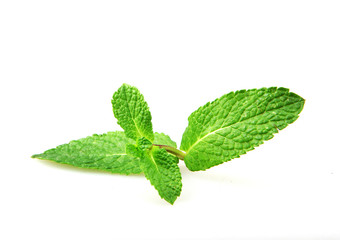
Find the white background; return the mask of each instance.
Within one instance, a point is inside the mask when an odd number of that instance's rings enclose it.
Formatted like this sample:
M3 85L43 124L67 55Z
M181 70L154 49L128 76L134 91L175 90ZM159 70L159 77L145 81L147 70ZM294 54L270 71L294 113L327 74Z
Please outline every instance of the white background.
M17 239L83 239L297 239L340 239L340 203L339 189L340 177L339 136L340 24L340 1L332 1L137 1L27 1L3 0L0 4L1 155L0 176L0 239L8 240ZM29 158L34 154L78 138L120 129L113 117L110 100L113 93L123 82L137 86L146 98L152 113L154 130L169 134L179 145L189 114L205 103L234 90L276 86L287 87L307 100L299 119L263 145L237 159L203 172L189 172L181 162L183 182L182 193L173 206L162 200L143 175L124 176L81 169Z

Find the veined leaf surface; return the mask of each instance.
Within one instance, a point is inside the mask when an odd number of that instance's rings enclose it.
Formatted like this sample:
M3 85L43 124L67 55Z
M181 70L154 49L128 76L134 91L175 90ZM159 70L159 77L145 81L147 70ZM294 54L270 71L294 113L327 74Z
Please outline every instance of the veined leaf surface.
M127 84L123 84L114 94L112 99L112 103L114 115L117 119L120 126L124 129L126 136L132 139L136 140L142 137L148 138L147 139L152 142L154 140L154 136L151 119L151 114L148 106L143 96L136 87L131 86Z
M243 90L229 93L201 107L189 116L189 124L183 135L180 149L187 152L184 160L187 167L193 171L204 170L214 166L238 157L253 149L268 140L273 138L274 134L286 127L297 119L304 106L304 99L285 88L280 88L272 87L259 89Z

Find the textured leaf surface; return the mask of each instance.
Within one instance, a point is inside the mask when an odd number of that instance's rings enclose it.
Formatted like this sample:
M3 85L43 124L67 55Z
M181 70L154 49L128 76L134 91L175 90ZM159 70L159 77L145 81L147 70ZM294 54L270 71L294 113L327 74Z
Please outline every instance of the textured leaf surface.
M148 106L142 95L137 88L130 86L124 83L114 94L112 99L112 103L114 115L117 119L119 124L124 130L127 136L128 137L136 140L141 137L144 137L153 142L154 137L151 120L151 114Z
M108 132L107 134L95 135L72 141L70 143L61 145L55 148L48 150L41 154L34 155L31 157L40 159L51 160L60 163L69 164L77 167L95 169L107 171L114 173L127 174L136 174L141 173L139 158L126 153L126 144L135 144L135 141L130 139L125 136L124 132Z
M174 155L168 154L165 150L158 147L153 147L152 150L148 150L143 152L141 159L141 167L146 177L156 189L161 197L170 203L173 204L181 192L182 185L181 180L181 175L180 170L177 164L178 160Z
M273 138L273 134L283 129L296 120L304 105L304 99L294 93L288 91L290 89L271 87L273 88L266 88L236 91L225 95L201 107L189 116L189 124L183 135L180 149L187 152L186 157L184 159L186 165L191 171L204 170L230 160L236 158L260 145L266 140Z
M154 142L153 143L155 144L171 146L172 147L177 148L177 143L172 140L171 140L169 136L164 134L165 133L159 133L155 132L154 138Z

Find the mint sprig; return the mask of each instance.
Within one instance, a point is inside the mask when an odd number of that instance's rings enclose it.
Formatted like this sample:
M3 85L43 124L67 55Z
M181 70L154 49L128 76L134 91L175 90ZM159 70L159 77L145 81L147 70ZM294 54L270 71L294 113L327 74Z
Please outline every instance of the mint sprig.
M179 159L183 160L190 171L204 170L238 157L262 144L267 140L273 138L274 134L286 127L297 119L304 106L304 99L285 88L266 88L236 91L225 95L201 107L189 116L189 123L183 135L180 149L177 149L176 143L168 136L162 133L153 132L149 108L142 94L134 87L124 84L114 93L112 100L113 112L124 132L119 131L98 135L97 134L71 142L32 156L34 158L49 160L78 167L95 169L128 175L143 173L158 192L160 196L170 203L173 204L181 192L182 187L180 170L178 166Z

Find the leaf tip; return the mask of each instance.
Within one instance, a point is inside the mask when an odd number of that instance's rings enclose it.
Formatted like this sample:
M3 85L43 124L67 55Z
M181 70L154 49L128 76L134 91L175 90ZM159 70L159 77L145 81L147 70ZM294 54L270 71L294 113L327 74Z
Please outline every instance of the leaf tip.
M39 159L41 156L41 154L35 154L30 157L34 159Z
M168 198L164 198L166 201L172 205L174 205L175 200L176 202L177 197L175 198L170 198L172 199Z

